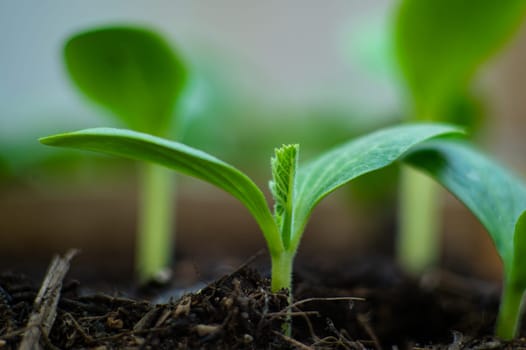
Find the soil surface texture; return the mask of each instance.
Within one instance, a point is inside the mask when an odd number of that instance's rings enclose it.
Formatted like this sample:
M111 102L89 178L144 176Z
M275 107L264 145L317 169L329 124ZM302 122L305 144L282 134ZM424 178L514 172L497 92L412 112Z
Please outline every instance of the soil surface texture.
M77 281L65 281L56 310L56 318L49 334L41 333L40 342L42 349L339 349L526 349L526 339L520 338L511 342L504 342L492 336L499 298L499 286L465 278L441 271L430 273L418 280L405 276L390 262L379 260L368 260L347 265L339 271L325 271L314 268L299 267L296 271L293 302L289 307L287 292L270 293L268 278L261 277L259 272L249 266L243 266L207 285L199 291L162 303L155 303L153 297L131 297L120 294L85 294ZM37 283L17 274L3 273L0 277L0 349L18 349L23 335L28 329L28 322L39 287ZM284 330L284 325L289 317L293 320L291 333ZM526 335L524 327L521 334Z

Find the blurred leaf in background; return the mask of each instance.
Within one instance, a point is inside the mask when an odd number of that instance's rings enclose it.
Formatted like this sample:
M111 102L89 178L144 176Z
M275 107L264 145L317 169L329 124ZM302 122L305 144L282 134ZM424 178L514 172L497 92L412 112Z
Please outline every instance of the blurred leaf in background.
M526 2L522 0L494 1L473 0L469 1L445 0L434 1L404 0L400 4L396 17L395 30L395 44L398 61L412 101L413 118L420 120L444 120L454 115L458 107L465 108L473 101L470 92L473 77L480 65L501 48L509 39L522 22L525 14Z
M64 61L70 76L79 90L92 101L112 112L128 128L164 137L176 134L175 130L181 127L182 121L175 112L187 82L188 72L177 52L155 31L134 26L108 26L80 32L71 37L64 46ZM140 195L138 224L136 269L140 281L144 283L163 275L163 271L170 267L173 245L175 209L174 211L175 182L173 174L166 169L155 164L145 163L140 166Z
M69 73L79 89L92 100L107 108L117 115L127 126L140 131L166 136L173 123L175 105L187 79L187 72L180 59L169 45L155 32L135 27L108 27L85 32L70 38L64 49L65 62Z

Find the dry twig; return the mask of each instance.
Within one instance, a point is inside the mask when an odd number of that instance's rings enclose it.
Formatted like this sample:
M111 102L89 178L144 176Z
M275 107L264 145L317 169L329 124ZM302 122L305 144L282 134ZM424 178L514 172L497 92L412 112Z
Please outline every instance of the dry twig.
M55 256L50 265L40 289L34 301L33 310L29 318L27 325L27 330L24 335L18 349L23 350L41 349L39 342L42 334L47 337L53 325L56 315L56 310L60 295L63 280L69 269L71 259L79 252L76 250L69 250L64 257Z
M298 341L291 337L276 331L273 331L274 334L281 337L282 338L289 343L294 346L298 349L305 350L313 350L313 348L302 343Z

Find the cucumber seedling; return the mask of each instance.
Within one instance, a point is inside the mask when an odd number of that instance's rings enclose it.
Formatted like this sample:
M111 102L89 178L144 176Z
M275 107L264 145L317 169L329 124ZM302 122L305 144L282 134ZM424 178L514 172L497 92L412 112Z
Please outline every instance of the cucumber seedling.
M266 240L271 258L271 290L276 291L284 288L290 290L293 261L306 225L312 211L319 202L330 193L352 180L362 175L385 167L396 161L411 148L431 138L460 133L458 129L452 126L436 124L419 124L394 127L381 130L351 141L331 150L304 166L299 166L299 145L286 145L276 150L271 162L272 176L270 187L274 202L274 209L272 213L263 193L249 177L232 166L208 154L180 143L133 131L109 128L98 128L51 136L40 139L42 143L49 145L75 148L100 152L108 154L157 163L210 183L228 192L243 203L257 222Z
M149 30L133 27L106 27L76 34L67 41L64 50L65 65L72 80L81 92L94 102L112 112L126 127L139 131L166 137L176 133L180 123L175 121L174 111L187 79L187 71L181 60L167 42L157 34ZM139 280L143 282L156 277L158 273L168 266L173 251L171 238L174 224L174 178L169 171L154 164L141 164L140 191L141 196L139 212L137 241L136 266Z
M206 153L182 144L139 132L108 128L89 129L41 138L41 142L48 145L95 151L117 156L156 163L208 182L226 191L242 202L256 220L266 240L271 258L271 290L291 289L293 261L305 228L312 211L321 200L339 187L360 176L385 167L400 159L407 163L428 173L460 199L473 213L487 229L502 259L504 267L504 283L502 299L496 327L496 334L505 339L510 339L517 335L524 293L526 289L526 188L521 180L468 145L451 136L460 135L461 131L456 127L437 124L417 124L389 128L372 133L339 146L303 166L299 166L299 145L286 145L277 149L271 161L272 177L270 188L274 202L274 211L270 210L263 193L248 176L230 165Z

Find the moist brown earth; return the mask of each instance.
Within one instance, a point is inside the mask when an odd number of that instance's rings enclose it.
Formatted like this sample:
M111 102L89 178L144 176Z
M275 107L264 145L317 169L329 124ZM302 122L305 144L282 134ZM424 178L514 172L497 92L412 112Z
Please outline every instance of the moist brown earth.
M288 295L284 292L270 293L268 278L263 278L257 270L249 266L243 266L207 285L199 291L162 303L153 303L152 289L132 297L125 297L121 294L85 293L77 281L65 282L57 309L57 317L49 335L40 338L43 349L330 349L517 349L526 349L526 339L520 338L511 342L504 342L492 336L498 304L499 290L498 286L439 271L431 273L418 280L406 276L389 261L370 259L346 264L337 271L302 265L298 268L295 277L294 295L292 307L288 307ZM0 349L16 349L21 339L39 287L37 283L17 274L3 273L0 277ZM289 335L283 328L288 316L292 318L292 329ZM526 335L524 326L521 335Z

